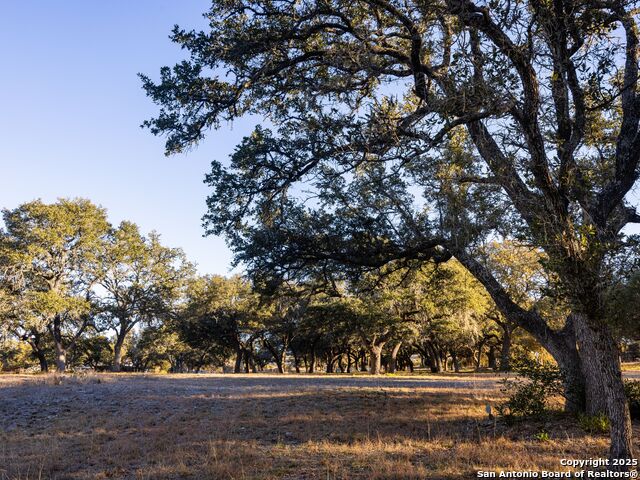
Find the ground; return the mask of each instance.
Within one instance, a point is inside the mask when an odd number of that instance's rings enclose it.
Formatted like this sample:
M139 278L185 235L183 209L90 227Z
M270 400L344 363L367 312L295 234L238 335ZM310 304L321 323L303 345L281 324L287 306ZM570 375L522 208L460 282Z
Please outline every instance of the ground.
M61 377L53 375L0 375L0 480L55 479L391 479L476 479L476 471L543 469L558 470L560 458L607 457L607 436L584 433L573 419L561 416L543 421L507 425L503 420L489 420L486 408L500 401L499 376L484 374L395 376L208 375L87 374Z

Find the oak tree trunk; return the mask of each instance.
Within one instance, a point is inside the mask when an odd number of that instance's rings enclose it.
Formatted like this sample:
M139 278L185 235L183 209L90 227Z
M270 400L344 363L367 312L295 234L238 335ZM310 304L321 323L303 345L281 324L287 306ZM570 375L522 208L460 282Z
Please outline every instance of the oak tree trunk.
M63 346L60 342L56 341L55 344L55 355L56 371L60 373L64 373L66 369L66 352Z
M41 350L39 350L35 352L35 354L38 359L40 367L41 372L45 373L49 371L48 364L48 362L44 354Z
M501 349L500 354L500 371L506 372L510 370L510 359L511 355L512 333L510 326L507 325L503 327L503 333Z
M114 358L111 370L114 372L121 372L122 353L122 349L124 342L125 338L125 334L118 334L114 346Z
M394 346L391 352L389 366L389 373L395 373L397 369L397 356L399 351L402 344L402 342L397 342Z
M591 382L596 382L601 389L601 397L605 398L606 403L605 407L611 424L610 435L610 459L633 459L632 434L632 428L628 403L625 396L621 370L619 350L613 337L606 327L594 321L590 321L586 315L575 313L574 318L581 349L582 370L585 374L588 394L587 399L598 404L598 409L603 407L594 397L598 394L592 390L596 387ZM587 408L594 411L595 405L587 404ZM621 465L620 468L610 467L614 469L624 469Z
M456 353L454 352L451 353L454 372L456 373L460 373L460 367L458 358Z
M496 349L494 345L490 345L488 352L488 367L493 370L497 370L497 362L496 355L495 351Z
M369 351L370 355L369 362L369 373L373 375L379 375L381 372L381 364L382 350L385 343L378 344L371 343L369 346Z
M234 373L241 373L242 367L243 352L241 349L237 349L236 352L236 356L234 368Z

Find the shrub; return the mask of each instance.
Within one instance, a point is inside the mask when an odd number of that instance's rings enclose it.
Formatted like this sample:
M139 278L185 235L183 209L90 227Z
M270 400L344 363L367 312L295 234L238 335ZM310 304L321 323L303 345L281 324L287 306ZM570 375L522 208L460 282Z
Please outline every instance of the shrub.
M541 431L534 435L534 438L540 442L546 442L550 441L550 436L548 432L544 431Z
M610 423L609 419L605 413L600 413L596 415L592 415L580 414L578 417L578 422L580 427L584 430L589 433L607 433L610 428Z
M513 379L503 379L502 391L508 395L508 399L497 406L498 412L502 415L509 418L518 417L539 417L545 414L549 409L548 402L551 398L563 394L563 385L561 372L557 366L548 362L538 362L526 357L513 359L512 368L519 376Z
M632 419L640 419L640 381L636 380L624 380L624 386L625 394L629 404L630 412Z

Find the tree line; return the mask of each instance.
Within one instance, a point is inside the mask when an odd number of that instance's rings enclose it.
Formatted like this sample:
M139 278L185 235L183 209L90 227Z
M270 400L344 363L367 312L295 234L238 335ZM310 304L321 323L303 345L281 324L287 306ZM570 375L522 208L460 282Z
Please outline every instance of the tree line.
M226 368L235 372L255 372L273 364L278 372L393 372L421 367L434 372L486 368L507 371L513 351L522 353L539 349L534 339L502 316L484 289L458 262L421 264L411 268L390 266L384 271L330 286L318 279L311 284L289 283L262 285L240 276L200 276L181 250L164 246L156 232L144 236L135 224L125 221L116 226L110 225L105 210L84 199L62 199L49 205L37 200L3 212L5 227L0 233L1 358L4 369L27 368L37 364L42 371L84 367L100 369L147 371L159 368L179 373ZM525 306L535 301L542 308L551 308L541 291L545 286L539 252L510 241L487 246L487 262Z

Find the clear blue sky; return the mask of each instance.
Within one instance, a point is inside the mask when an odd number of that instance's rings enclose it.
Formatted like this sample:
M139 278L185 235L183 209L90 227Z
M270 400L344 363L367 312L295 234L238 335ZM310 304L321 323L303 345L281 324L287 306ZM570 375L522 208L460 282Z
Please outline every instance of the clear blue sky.
M202 236L201 218L205 210L206 186L201 182L212 158L226 159L242 136L250 132L253 121L238 121L233 126L210 134L204 145L186 155L166 158L163 153L164 142L138 126L158 110L143 93L136 73L141 72L157 77L159 68L183 58L180 49L169 41L168 36L174 23L191 29L206 26L202 14L210 4L207 0L163 0L105 1L67 0L57 2L45 0L3 0L0 4L0 176L0 208L11 208L35 198L52 201L59 197L86 197L108 209L112 223L127 219L139 224L144 231L158 230L167 245L182 247L203 273L228 273L231 256L222 239Z
M228 273L231 256L222 239L202 236L201 217L205 210L206 186L201 182L212 158L225 160L244 134L250 133L254 120L243 120L210 135L203 145L186 155L167 158L163 156L163 140L138 127L157 110L144 94L136 74L141 72L156 76L160 67L182 59L182 52L167 39L172 26L177 23L184 27L199 28L206 25L202 15L209 5L208 0L156 0L114 1L66 0L57 2L46 0L2 0L0 7L0 102L0 207L8 209L35 198L52 201L59 197L86 197L107 208L114 223L127 219L138 223L145 232L154 229L162 234L166 245L182 247L203 273Z

